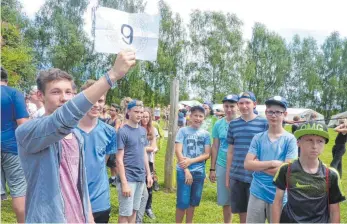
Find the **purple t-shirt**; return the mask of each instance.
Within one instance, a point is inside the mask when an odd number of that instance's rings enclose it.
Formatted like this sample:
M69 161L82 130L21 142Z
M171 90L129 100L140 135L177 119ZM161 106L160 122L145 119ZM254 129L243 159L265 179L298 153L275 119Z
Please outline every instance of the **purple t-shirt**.
M79 174L79 163L80 155L78 143L76 137L73 135L72 139L67 139L65 138L61 140L62 148L62 156L60 166L60 182L64 203L64 207L66 218L67 223L85 223L85 220L83 212L83 207L81 199L77 186Z

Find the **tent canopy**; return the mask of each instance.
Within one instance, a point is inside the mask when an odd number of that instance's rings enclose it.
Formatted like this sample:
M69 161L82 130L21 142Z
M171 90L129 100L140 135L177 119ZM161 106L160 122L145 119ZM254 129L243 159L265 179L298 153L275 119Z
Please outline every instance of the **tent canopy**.
M343 112L332 116L332 117L330 118L335 119L337 120L330 120L328 126L329 127L334 127L338 125L338 121L337 118L346 118L347 116L347 111Z

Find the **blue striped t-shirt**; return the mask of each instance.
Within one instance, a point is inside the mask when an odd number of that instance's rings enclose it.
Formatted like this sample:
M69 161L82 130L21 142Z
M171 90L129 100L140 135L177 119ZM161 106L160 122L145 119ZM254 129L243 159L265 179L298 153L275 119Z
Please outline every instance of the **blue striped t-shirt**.
M251 142L254 136L258 133L266 131L268 129L268 125L267 120L258 116L252 120L248 121L243 120L241 117L231 121L229 125L227 138L228 144L234 145L232 164L230 171L230 178L236 180L248 183L251 183L252 179L252 175L253 171L248 171L244 169L244 161L250 147Z

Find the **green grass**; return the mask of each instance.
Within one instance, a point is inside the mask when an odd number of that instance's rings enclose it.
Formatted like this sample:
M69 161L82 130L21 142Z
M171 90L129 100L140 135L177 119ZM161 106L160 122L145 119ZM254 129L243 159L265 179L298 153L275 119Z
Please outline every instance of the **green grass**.
M154 192L153 197L153 210L156 216L156 220L152 220L145 218L144 222L171 223L175 222L175 200L176 196L175 192L171 193L167 193L163 188L166 140L161 141L161 148L156 157L156 168L161 188L159 192ZM203 197L200 205L196 210L194 220L197 223L219 223L223 222L222 209L216 203L216 184L212 184L208 181L206 181L204 186ZM10 222L16 222L15 216L11 207L11 199L8 200L1 203L1 223ZM110 222L114 223L117 222L118 212L118 205L116 188L111 187L111 201L112 209ZM331 139L320 159L326 164L330 164L332 157L331 152L336 134L330 129L330 133ZM345 202L340 205L341 213L341 222L347 223L347 203ZM346 155L343 159L344 165L343 163L344 176L342 180L342 186L347 186L347 162ZM237 215L233 216L233 222L239 222ZM344 193L346 194L347 187L344 187ZM210 163L208 160L208 167Z

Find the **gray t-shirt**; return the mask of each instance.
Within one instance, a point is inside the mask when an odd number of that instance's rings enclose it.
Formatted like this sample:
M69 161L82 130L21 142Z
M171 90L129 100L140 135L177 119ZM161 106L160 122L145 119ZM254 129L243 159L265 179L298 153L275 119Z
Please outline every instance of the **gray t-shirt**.
M124 156L123 161L125 169L125 174L128 182L145 182L145 177L144 150L145 146L149 145L147 138L147 134L145 128L140 126L137 128L130 127L129 125L125 125L119 129L117 143L118 141L118 150L124 150Z

